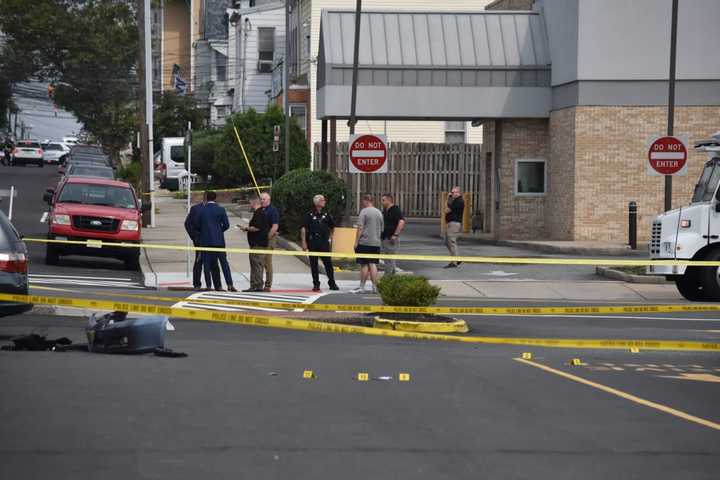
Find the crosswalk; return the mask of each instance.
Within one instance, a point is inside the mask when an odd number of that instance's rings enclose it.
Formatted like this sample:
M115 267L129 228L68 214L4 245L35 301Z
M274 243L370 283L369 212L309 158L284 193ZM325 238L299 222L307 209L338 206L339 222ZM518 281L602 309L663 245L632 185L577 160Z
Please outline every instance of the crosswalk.
M235 305L231 303L234 301L249 301L279 303L291 303L299 305L294 311L302 311L302 305L312 303L325 294L315 294L298 292L296 293L286 293L260 292L254 293L205 291L194 293L182 301L172 306L178 308L235 312L252 311L260 311L277 312L285 310L268 307L259 307L247 305ZM205 303L202 301L211 301L219 303ZM228 300L227 304L221 303Z
M37 285L49 285L66 287L71 286L76 287L81 286L107 288L134 289L141 289L145 288L142 284L133 278L125 277L106 277L50 274L34 274L30 273L29 278L30 286Z

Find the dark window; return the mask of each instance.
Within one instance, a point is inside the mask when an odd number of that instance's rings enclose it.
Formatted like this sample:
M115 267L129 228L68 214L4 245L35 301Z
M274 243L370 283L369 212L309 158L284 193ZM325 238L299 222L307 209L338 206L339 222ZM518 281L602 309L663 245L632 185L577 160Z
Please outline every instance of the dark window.
M518 160L516 164L516 195L540 195L545 193L545 160Z
M258 28L258 71L262 73L270 73L272 70L272 66L274 58L274 38L275 28Z
M227 77L227 57L218 52L215 52L216 70L216 75L217 81L226 81Z
M176 162L181 163L179 162L184 162L184 146L178 145L174 146L170 146L170 159Z

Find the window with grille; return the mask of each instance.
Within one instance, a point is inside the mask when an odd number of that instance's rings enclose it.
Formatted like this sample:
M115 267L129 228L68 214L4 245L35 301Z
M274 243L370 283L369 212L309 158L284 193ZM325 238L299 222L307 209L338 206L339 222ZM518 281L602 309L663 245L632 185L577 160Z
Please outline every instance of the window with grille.
M258 72L265 73L272 73L272 68L274 56L274 38L275 28L258 28Z

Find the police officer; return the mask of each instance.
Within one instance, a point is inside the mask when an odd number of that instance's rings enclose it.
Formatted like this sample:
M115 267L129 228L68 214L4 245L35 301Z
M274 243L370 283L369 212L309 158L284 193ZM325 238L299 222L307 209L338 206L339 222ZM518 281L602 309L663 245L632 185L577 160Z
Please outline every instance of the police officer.
M318 194L313 197L314 208L306 214L303 225L301 228L301 239L303 251L324 252L330 252L332 237L335 226L334 220L328 212L324 210L327 201L323 195ZM340 290L335 282L332 261L331 257L327 257L323 256L322 259L328 280L330 290ZM318 268L318 256L310 256L310 264L313 282L313 291L320 292L320 284Z

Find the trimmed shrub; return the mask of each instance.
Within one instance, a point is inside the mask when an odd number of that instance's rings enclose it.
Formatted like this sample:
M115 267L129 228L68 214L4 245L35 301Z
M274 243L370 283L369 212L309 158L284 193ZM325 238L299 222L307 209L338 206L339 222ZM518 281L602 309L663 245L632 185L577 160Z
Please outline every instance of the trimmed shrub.
M425 277L410 275L391 275L389 276L383 276L378 283L378 290L385 305L398 306L429 306L434 305L440 292L440 287L431 285Z
M297 169L286 174L273 184L272 193L273 204L279 209L281 216L280 230L290 238L298 239L304 216L313 206L312 200L314 195L319 194L324 195L327 201L326 209L330 212L335 221L339 225L343 217L347 195L347 189L345 183L334 174L324 171L312 171L308 169Z

